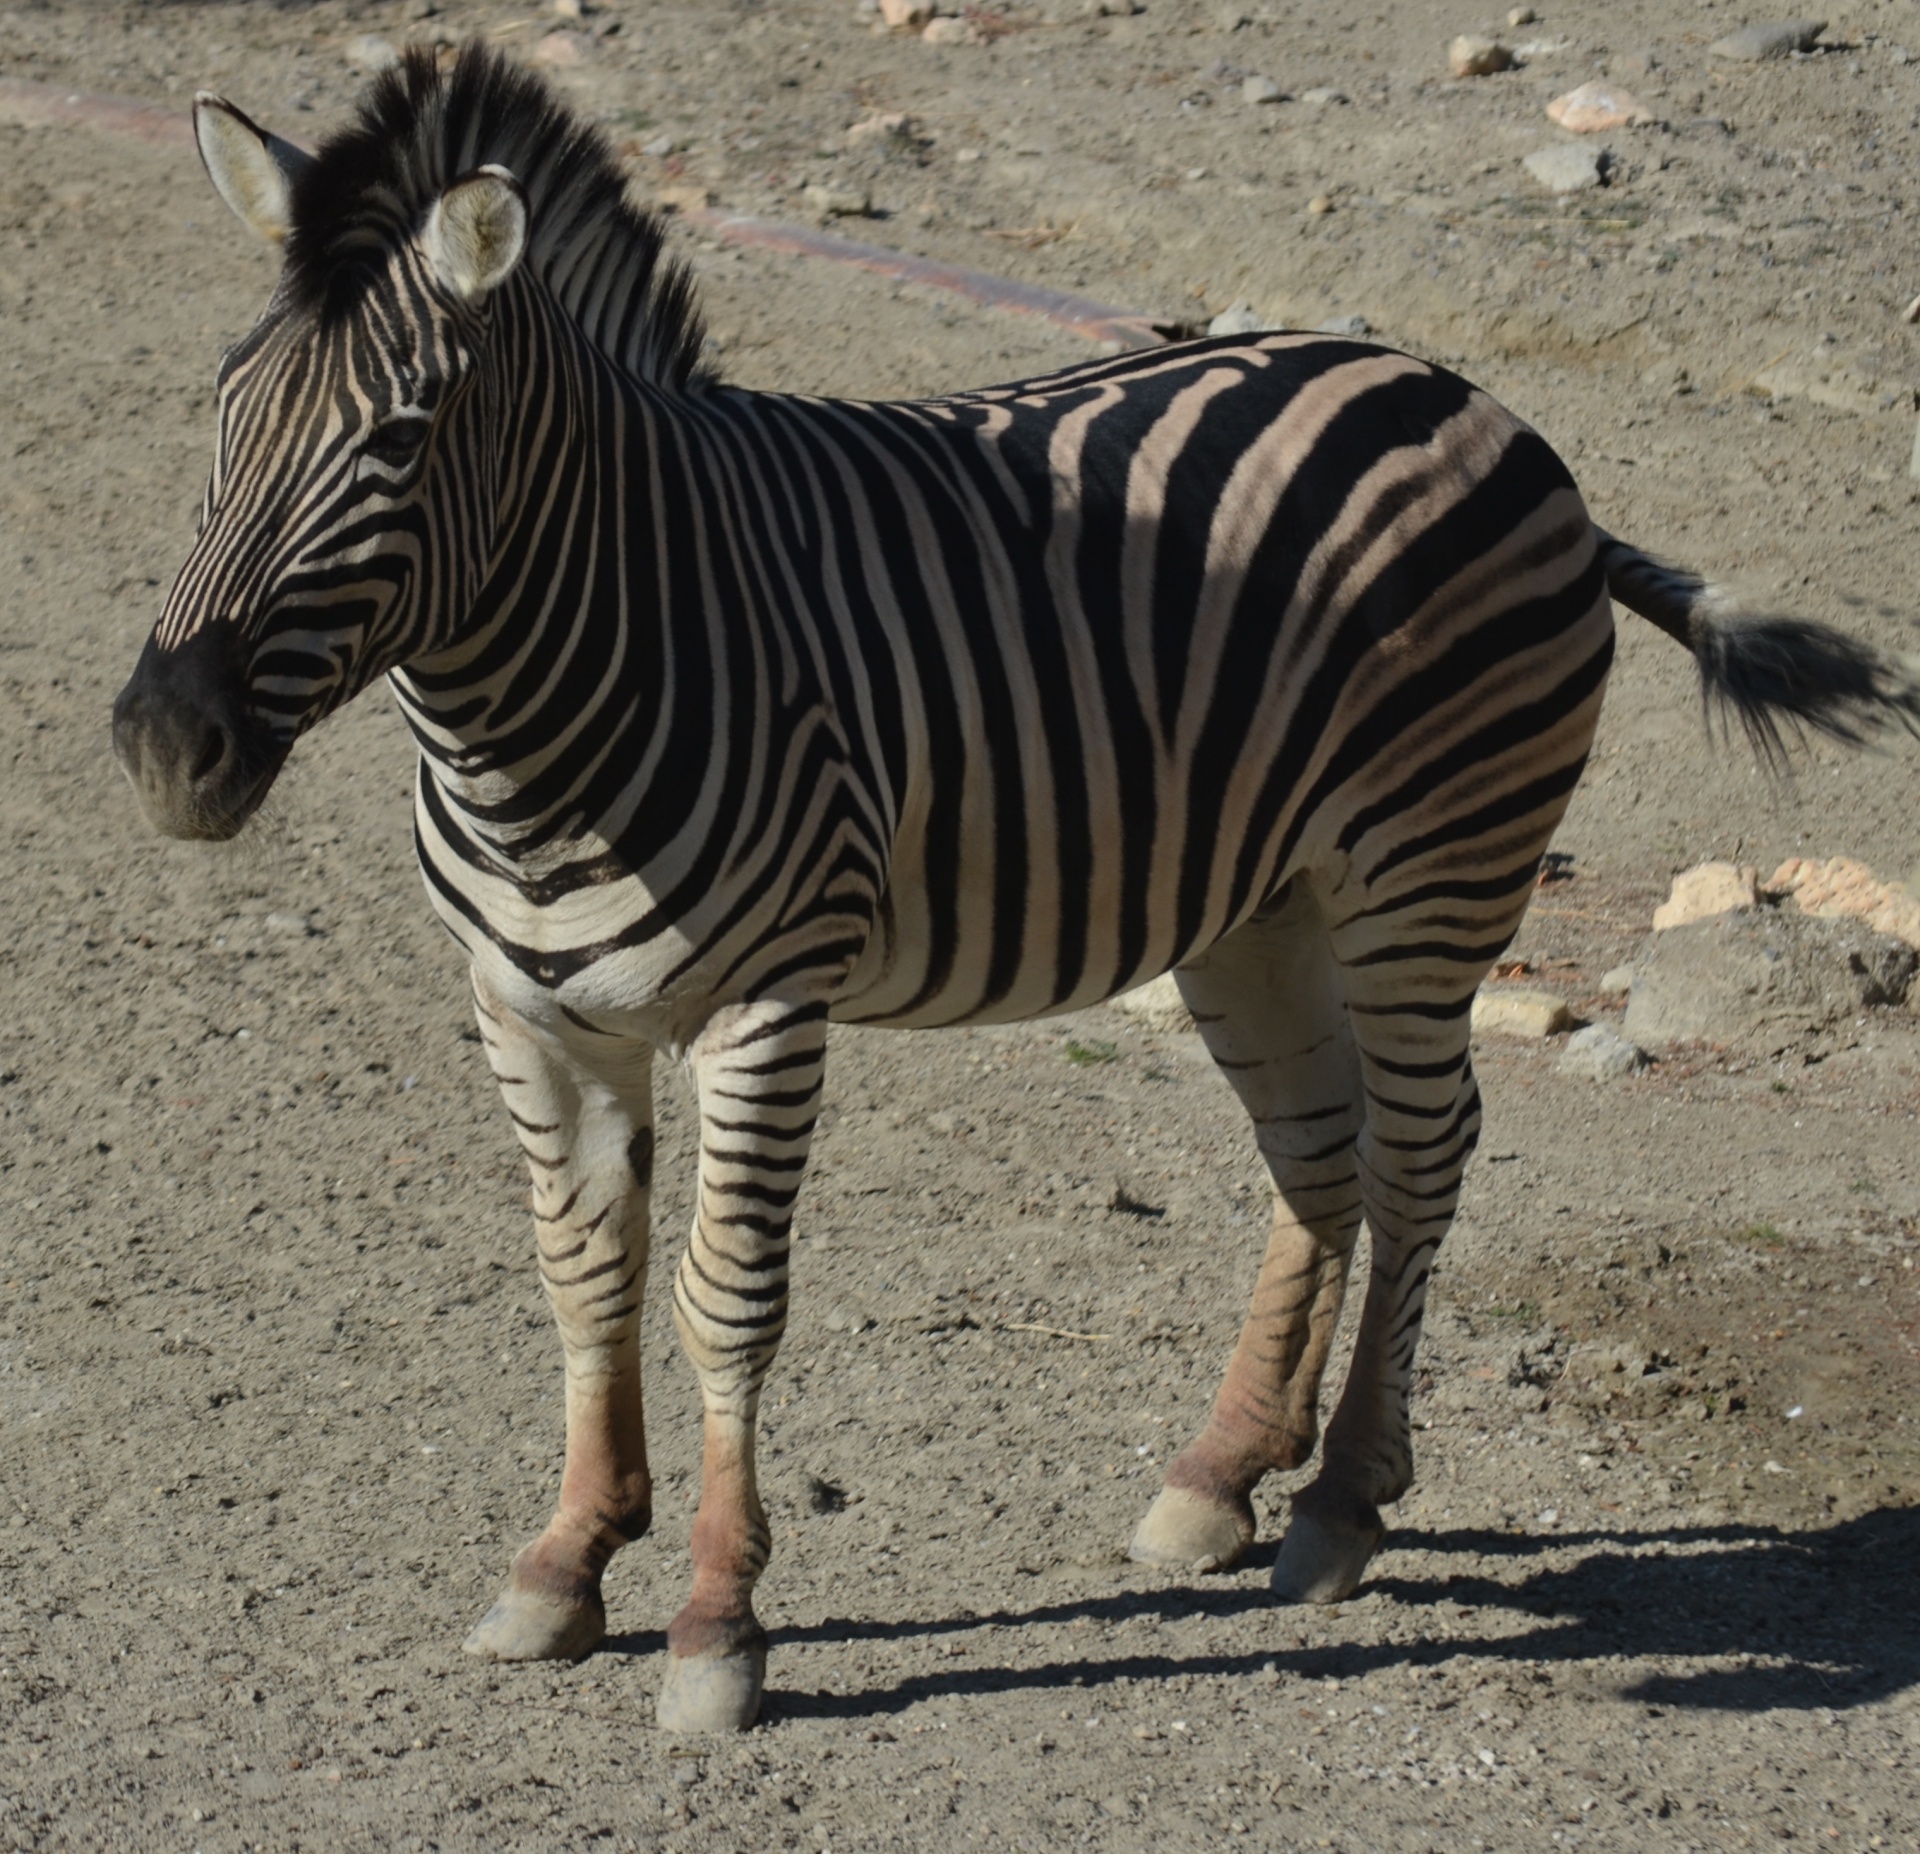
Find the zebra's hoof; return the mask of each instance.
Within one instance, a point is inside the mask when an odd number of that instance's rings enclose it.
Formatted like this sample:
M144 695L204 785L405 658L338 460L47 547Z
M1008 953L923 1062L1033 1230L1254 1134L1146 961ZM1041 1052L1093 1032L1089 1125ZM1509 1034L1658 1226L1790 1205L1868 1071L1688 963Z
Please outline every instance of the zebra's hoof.
M1142 1519L1129 1546L1128 1557L1139 1563L1189 1569L1211 1559L1210 1570L1225 1570L1235 1564L1253 1542L1255 1531L1250 1505L1245 1512L1204 1499L1186 1488L1164 1487Z
M686 1734L738 1731L750 1728L758 1718L764 1683L766 1652L764 1644L756 1644L727 1655L682 1656L669 1653L664 1681L656 1708L656 1722L663 1731Z
M1356 1501L1351 1513L1337 1516L1305 1506L1303 1497L1295 1501L1290 1522L1272 1571L1271 1586L1279 1601L1324 1605L1342 1601L1356 1590L1371 1559L1386 1533L1376 1508Z
M506 1662L550 1660L578 1661L593 1653L605 1636L604 1608L598 1603L567 1603L508 1586L462 1644L465 1652L483 1659Z

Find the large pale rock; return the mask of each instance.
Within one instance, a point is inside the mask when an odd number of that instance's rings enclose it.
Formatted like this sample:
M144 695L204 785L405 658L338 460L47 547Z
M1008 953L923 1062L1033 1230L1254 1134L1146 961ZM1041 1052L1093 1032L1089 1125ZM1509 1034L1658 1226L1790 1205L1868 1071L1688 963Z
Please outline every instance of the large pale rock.
M1472 1006L1471 1025L1475 1033L1541 1040L1571 1027L1572 1016L1564 1000L1552 992L1533 988L1503 987L1479 991Z
M1583 134L1648 124L1654 120L1651 112L1629 91L1618 85L1592 80L1554 99L1547 107L1548 118L1570 132Z
M1196 1028L1172 973L1167 973L1133 990L1119 995L1110 1000L1116 1007L1136 1017L1148 1028L1160 1031L1189 1031Z
M1651 924L1657 933L1759 904L1756 869L1718 861L1700 864L1675 876L1668 901L1656 908Z
M1852 921L1815 919L1791 909L1751 908L1725 913L1650 935L1637 957L1624 1025L1626 1036L1644 1048L1678 1042L1705 1042L1770 1055L1873 1006L1901 1003L1912 989L1920 957L1913 948Z
M1826 860L1790 859L1775 872L1767 887L1775 894L1790 894L1801 910L1819 919L1857 919L1875 931L1920 949L1920 900L1902 886L1879 880L1868 866L1844 856Z

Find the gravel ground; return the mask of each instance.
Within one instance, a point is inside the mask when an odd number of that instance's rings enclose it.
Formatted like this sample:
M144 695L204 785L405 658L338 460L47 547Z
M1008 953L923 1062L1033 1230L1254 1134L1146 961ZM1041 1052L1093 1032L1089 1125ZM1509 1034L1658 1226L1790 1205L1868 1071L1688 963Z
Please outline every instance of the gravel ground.
M558 1486L561 1374L531 1261L522 1173L410 861L408 743L376 695L307 743L272 820L225 854L150 840L106 752L105 715L189 538L207 456L213 363L272 283L183 150L0 122L0 812L12 878L0 895L0 1846L97 1848L1211 1848L1226 1840L1351 1851L1915 1846L1920 1456L1920 1019L1880 1010L1773 1052L1686 1048L1612 1087L1559 1075L1556 1040L1482 1049L1489 1131L1436 1292L1419 1392L1421 1474L1362 1593L1332 1610L1275 1609L1264 1589L1287 1486L1264 1489L1263 1547L1231 1576L1167 1578L1120 1555L1165 1459L1199 1424L1241 1315L1264 1231L1263 1182L1241 1116L1194 1042L1118 1013L936 1037L840 1034L762 1454L777 1543L761 1606L775 1640L765 1723L737 1741L672 1743L651 1729L664 1627L686 1585L698 1398L659 1305L645 1338L660 1517L609 1574L610 1644L579 1668L483 1668L457 1647ZM1909 212L1920 88L1916 8L1861 4L1814 57L1747 67L1709 57L1732 7L1546 6L1515 73L1453 83L1445 42L1498 21L1419 3L1369 13L1152 1L1144 14L1056 21L1010 6L990 46L878 37L850 5L608 6L559 82L637 147L636 184L799 219L811 184L866 188L884 217L839 229L1191 323L1245 298L1278 321L1363 313L1381 336L1461 367L1543 428L1577 469L1599 520L1775 603L1891 642L1910 638L1913 518ZM1628 630L1594 763L1514 955L1591 1021L1618 1022L1598 975L1630 955L1676 867L1846 852L1898 876L1920 863L1913 755L1809 755L1783 784L1703 736L1684 661L1642 626ZM274 125L313 135L345 104L352 36L488 29L531 49L533 5L24 5L0 14L0 75L168 102L209 81ZM1086 352L1073 336L864 275L728 247L693 224L680 231L735 378L817 391L905 394L1033 372ZM1548 97L1596 74L1628 81L1663 125L1616 134L1610 186L1557 202L1525 179ZM666 1266L690 1214L690 1098L664 1076L658 1221ZM914 114L918 135L847 146L848 126L884 110ZM1248 73L1350 102L1244 104Z

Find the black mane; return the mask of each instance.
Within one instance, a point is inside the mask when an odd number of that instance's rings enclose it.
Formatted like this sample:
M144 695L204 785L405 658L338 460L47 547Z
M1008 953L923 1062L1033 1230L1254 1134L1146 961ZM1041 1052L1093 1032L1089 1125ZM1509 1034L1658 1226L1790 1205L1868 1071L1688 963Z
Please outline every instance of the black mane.
M664 256L665 234L659 219L628 204L620 163L602 132L570 111L537 77L477 42L469 42L444 74L431 50L416 48L372 83L352 124L328 136L294 186L282 290L294 302L331 318L354 302L395 244L418 233L433 203L450 183L491 162L503 166L521 183L531 209L528 264L601 351L646 381L680 389L708 383L700 359L704 333L685 270Z

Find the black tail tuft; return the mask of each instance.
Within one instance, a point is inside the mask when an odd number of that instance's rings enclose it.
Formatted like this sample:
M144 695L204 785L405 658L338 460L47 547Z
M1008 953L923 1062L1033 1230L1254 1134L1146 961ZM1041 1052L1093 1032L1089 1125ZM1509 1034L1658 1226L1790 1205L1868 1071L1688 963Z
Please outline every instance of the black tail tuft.
M1703 697L1712 713L1741 725L1757 756L1777 769L1786 762L1789 733L1798 740L1810 731L1851 746L1860 746L1895 723L1920 736L1920 684L1913 661L1897 659L1853 637L1813 622L1781 617L1718 615L1695 622L1690 640L1701 673Z
M1739 722L1760 759L1776 770L1787 762L1789 742L1812 732L1858 747L1895 724L1920 736L1920 659L1894 656L1840 632L1809 621L1740 613L1726 593L1691 571L1665 563L1596 528L1600 560L1611 596L1685 645L1696 658L1709 714Z

